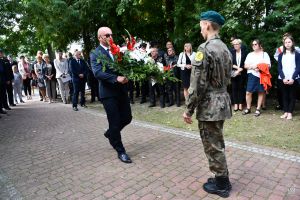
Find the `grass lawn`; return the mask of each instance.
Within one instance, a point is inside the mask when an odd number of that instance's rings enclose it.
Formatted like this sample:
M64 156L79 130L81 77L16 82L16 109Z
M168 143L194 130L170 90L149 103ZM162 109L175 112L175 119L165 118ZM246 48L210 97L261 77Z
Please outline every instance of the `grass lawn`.
M248 142L261 145L299 152L300 152L300 118L299 105L294 114L293 120L287 120L279 119L283 112L273 110L273 106L267 110L262 112L261 116L255 117L252 113L245 116L240 112L233 113L233 117L225 122L225 127L224 131L225 139L229 139L232 141ZM195 132L195 134L198 134L197 120L195 119L193 125L188 125L183 122L182 115L185 106L178 107L174 106L161 109L160 107L148 108L148 103L142 104L136 103L131 105L134 119L165 125L171 127L179 128ZM98 103L88 104L89 108L98 110L104 112L102 105ZM252 112L254 112L254 108L252 108Z

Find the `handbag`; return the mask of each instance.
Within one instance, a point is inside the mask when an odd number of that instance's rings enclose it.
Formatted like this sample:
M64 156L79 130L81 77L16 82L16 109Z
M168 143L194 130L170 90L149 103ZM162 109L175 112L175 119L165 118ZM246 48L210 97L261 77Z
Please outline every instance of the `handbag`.
M68 74L62 74L61 77L60 77L63 83L67 82L71 80L71 76Z

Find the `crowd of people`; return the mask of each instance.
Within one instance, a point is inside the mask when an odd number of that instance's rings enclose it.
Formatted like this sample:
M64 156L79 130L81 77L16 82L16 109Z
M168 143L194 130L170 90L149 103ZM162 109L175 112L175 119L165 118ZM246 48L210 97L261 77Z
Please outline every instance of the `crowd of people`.
M19 103L25 103L24 98L31 101L34 88L38 88L41 101L52 103L57 102L57 94L59 94L63 103L67 104L72 102L72 107L74 111L78 111L78 99L80 93L80 107L86 107L86 100L85 96L86 82L91 91L91 103L100 100L99 95L99 84L91 69L89 61L83 59L81 51L76 50L73 54L64 54L61 50L57 50L55 59L51 61L48 54L43 54L42 50L37 52L35 61L31 62L25 56L21 55L18 62L14 60L12 56L5 57L3 51L0 49L0 57L1 61L0 70L1 84L0 113L5 114L7 110ZM158 83L150 79L141 83L135 83L130 80L128 86L131 105L134 104L136 98L140 98L140 103L143 104L149 101L149 107L155 107L158 97L160 108L169 107L175 105L180 107L188 94L192 65L191 61L196 57L191 43L185 43L182 52L176 53L172 41L167 41L165 51L161 50L157 42L151 42L150 44L140 43L136 48L147 56L153 59L156 63L160 63L164 66L169 66L164 69L173 71L173 75L180 81L176 82L166 81L164 84ZM232 68L231 87L231 98L234 112L241 111L243 115L251 114L252 94L257 93L258 98L254 115L258 117L266 107L265 103L270 83L269 69L271 66L270 56L263 49L261 41L256 39L251 42L252 51L248 53L246 46L243 44L241 39L232 37L231 40L232 48L230 49L233 64ZM276 109L280 109L285 112L280 118L287 119L292 119L292 114L294 110L296 99L296 93L299 79L300 63L300 49L296 47L292 36L288 33L283 35L283 45L276 49L274 57L278 63L278 78L277 82L278 98L278 105ZM261 65L266 66L263 70Z

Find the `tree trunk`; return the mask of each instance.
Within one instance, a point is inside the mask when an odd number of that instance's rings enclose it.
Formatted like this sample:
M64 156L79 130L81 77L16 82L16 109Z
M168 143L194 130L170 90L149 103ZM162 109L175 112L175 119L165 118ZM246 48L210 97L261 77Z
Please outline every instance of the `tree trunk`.
M52 61L55 59L55 54L53 50L52 45L48 43L47 46L47 51L51 62Z
M82 32L84 47L83 52L83 56L86 61L90 60L89 59L89 55L93 47L92 44L91 40L91 36L89 34L86 30L85 28Z
M170 39L174 34L174 10L175 6L174 4L174 0L166 0L166 12L167 28L167 36L166 34L167 39Z

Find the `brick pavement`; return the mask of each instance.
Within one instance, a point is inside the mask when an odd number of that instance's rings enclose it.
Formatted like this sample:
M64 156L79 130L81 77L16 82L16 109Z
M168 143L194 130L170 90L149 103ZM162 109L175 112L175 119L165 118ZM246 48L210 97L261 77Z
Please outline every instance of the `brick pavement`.
M123 142L134 163L130 164L124 164L119 161L115 152L110 146L103 133L107 126L105 115L88 109L82 109L78 112L72 111L71 107L59 103L51 104L36 101L19 105L6 116L0 119L0 199L26 199L30 200L61 199L71 200L106 199L127 199L132 200L136 199L149 200L153 199L174 200L219 199L214 195L210 195L202 190L202 185L210 175L200 139L182 134L180 130L170 131L166 128L135 121L123 131ZM254 147L255 151L238 144L229 142L226 150L231 180L233 188L229 199L268 199L272 200L283 199L300 200L300 169L299 154L292 155L266 150L259 147Z

